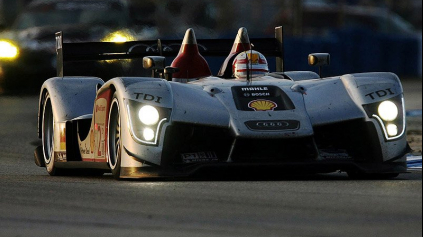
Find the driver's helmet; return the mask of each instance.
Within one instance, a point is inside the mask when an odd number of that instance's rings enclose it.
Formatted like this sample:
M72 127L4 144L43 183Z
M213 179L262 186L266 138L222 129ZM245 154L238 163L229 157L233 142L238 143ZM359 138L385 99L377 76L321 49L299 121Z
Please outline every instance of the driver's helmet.
M233 72L234 76L238 79L245 79L248 77L248 73L251 78L260 77L264 76L269 73L269 69L267 61L263 54L253 50L249 50L251 51L246 51L239 54L235 59L233 65Z

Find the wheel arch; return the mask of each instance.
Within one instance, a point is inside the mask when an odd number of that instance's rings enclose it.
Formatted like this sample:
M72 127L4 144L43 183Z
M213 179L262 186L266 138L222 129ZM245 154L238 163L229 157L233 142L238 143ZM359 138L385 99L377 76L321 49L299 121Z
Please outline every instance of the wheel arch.
M53 110L55 115L55 121L67 121L88 114L92 114L93 108L93 103L96 97L98 85L103 85L104 83L100 78L95 78L69 77L71 78L52 78L45 82L40 93L39 112L40 110L39 117L42 122L42 112L46 95L49 94L52 101Z

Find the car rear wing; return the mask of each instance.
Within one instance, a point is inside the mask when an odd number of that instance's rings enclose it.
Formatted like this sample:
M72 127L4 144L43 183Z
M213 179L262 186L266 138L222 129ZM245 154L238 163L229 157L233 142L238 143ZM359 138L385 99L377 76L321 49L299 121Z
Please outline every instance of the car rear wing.
M78 43L63 43L64 36L63 32L57 32L56 37L57 65L57 75L62 78L65 74L65 70L64 66L66 62L91 61L116 60L121 59L135 59L142 58L146 56L154 56L177 57L183 40L168 40L146 41L137 41L120 43L100 42ZM254 49L260 52L267 57L276 57L276 72L284 72L283 26L275 28L275 38L268 38L250 39L254 45ZM197 40L200 52L205 57L224 57L228 56L234 43L234 39L207 39L203 40Z

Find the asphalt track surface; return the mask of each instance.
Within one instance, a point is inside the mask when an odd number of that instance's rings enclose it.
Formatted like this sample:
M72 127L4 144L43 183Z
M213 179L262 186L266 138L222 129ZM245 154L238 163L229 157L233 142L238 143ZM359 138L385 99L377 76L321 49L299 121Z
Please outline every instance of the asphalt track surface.
M422 237L422 174L418 172L402 175L398 179L386 181L375 180L363 181L349 180L345 174L335 174L312 176L282 176L264 175L253 177L243 175L176 180L116 181L109 176L97 177L49 177L43 169L36 167L33 161L33 152L36 139L37 97L0 97L0 236L73 236L171 236L192 237L215 236L246 237L282 236L315 237L360 236L383 236ZM421 97L421 90L417 95Z

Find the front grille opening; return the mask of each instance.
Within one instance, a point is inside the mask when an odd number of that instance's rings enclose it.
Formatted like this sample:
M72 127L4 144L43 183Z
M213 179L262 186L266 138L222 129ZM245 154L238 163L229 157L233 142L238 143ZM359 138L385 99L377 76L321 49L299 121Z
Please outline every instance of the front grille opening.
M377 136L377 131L373 123L367 123L363 120L355 120L341 123L317 127L314 127L316 144L319 150L336 150L345 151L356 161L382 161L383 156L380 147L379 139Z
M313 138L303 138L301 139L271 139L257 140L243 139L237 140L231 157L233 162L264 162L262 161L271 162L298 162L315 160L318 156L315 144Z
M178 123L180 124L175 124L167 128L164 146L163 159L167 165L178 164L185 164L181 155L188 154L198 154L202 153L211 154L215 154L218 162L224 162L228 159L231 149L233 143L233 139L229 130L230 129L201 126L197 126L190 124L186 124Z

